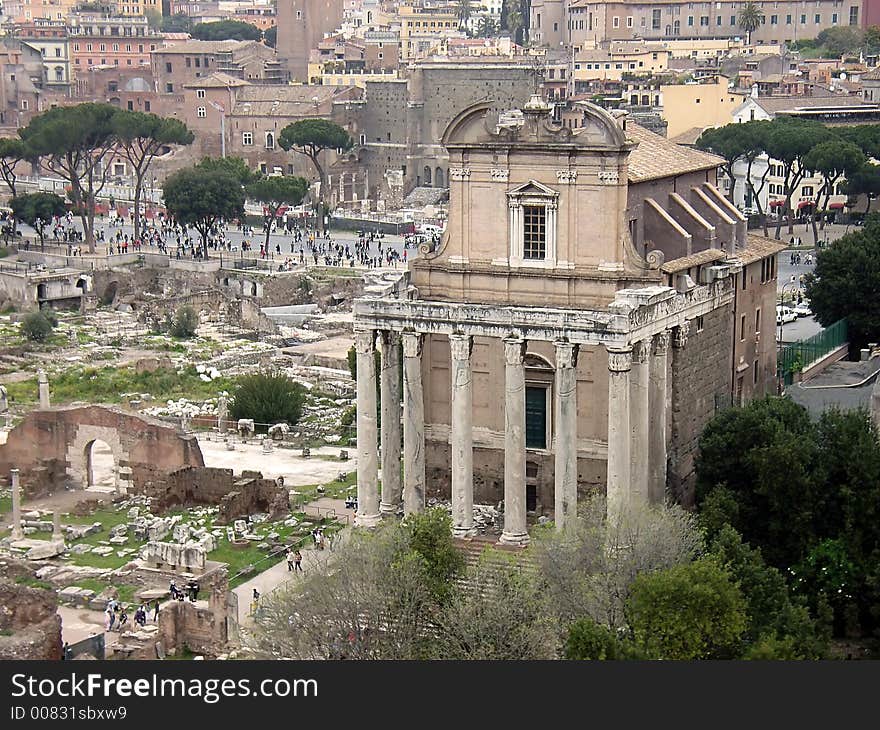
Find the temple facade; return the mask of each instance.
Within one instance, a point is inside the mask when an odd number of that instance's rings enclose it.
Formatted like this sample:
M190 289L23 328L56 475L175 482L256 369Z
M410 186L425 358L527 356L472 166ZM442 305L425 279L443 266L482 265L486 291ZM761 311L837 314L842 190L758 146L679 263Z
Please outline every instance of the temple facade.
M611 512L630 502L691 501L693 464L699 432L719 407L773 390L775 347L775 258L782 245L747 235L745 220L715 187L719 158L677 146L591 104L580 104L583 118L576 128L554 123L550 107L535 96L523 109L497 115L488 103L471 106L449 124L442 141L449 153L450 212L446 231L436 248L420 250L393 296L368 296L354 302L357 359L358 525L376 525L382 515L422 510L428 497L451 498L455 535L473 534L473 503L504 503L503 544L527 545L529 519L548 514L561 529L575 517L579 496L603 489ZM759 332L766 318L766 338L739 339L738 317L745 306ZM375 349L381 352L377 403ZM745 388L741 365L747 358L750 384Z

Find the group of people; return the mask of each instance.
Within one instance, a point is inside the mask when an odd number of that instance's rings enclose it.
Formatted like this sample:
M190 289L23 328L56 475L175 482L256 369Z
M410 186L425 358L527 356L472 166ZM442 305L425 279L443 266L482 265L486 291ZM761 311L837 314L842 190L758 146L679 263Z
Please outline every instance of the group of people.
M790 265L794 266L798 266L802 264L807 265L813 265L813 256L811 252L806 252L803 256L798 252L792 252L790 255Z
M315 548L320 550L324 550L329 540L325 537L322 527L317 527L312 530L311 534Z
M177 586L176 581L172 579L170 583L169 590L172 600L184 601L187 598L193 602L197 601L199 590L200 590L198 582L194 580L189 580L183 589L182 589Z
M107 604L105 611L107 615L107 630L111 631L115 629L120 632L128 625L129 617L125 605L116 599L111 599ZM141 603L134 613L134 622L138 625L142 627L146 625L150 608L147 603ZM159 602L157 599L152 606L153 614L153 622L157 622L160 606Z
M299 549L292 550L288 548L286 552L286 558L288 569L288 571L296 571L303 572L302 563L302 555Z

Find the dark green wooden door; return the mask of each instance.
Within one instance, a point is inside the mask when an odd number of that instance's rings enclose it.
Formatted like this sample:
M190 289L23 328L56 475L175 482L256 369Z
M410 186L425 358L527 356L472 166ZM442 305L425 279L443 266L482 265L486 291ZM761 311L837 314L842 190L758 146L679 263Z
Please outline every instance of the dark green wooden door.
M546 438L547 426L547 389L543 387L526 387L526 448L543 449L547 448Z

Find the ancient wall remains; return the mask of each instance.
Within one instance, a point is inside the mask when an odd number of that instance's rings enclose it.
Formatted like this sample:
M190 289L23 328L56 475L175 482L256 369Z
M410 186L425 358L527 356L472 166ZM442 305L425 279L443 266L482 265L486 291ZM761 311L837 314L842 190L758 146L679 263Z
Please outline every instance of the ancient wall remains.
M3 576L0 580L0 660L59 660L62 654L61 618L57 613L57 599L54 591L20 585Z
M688 339L684 348L671 348L672 364L672 376L671 441L669 449L669 469L667 479L667 494L673 500L689 508L694 503L695 465L699 438L705 426L719 408L729 405L731 389L732 336L730 326L732 319L731 305L726 305L690 322ZM717 367L707 367L707 363L716 363Z
M140 492L158 474L170 473L185 466L204 466L203 458L195 436L181 433L175 428L161 421L107 406L68 406L32 411L9 433L6 443L0 446L0 481L6 481L11 468L20 469L23 492L31 498L65 486L80 488L87 484L88 452L96 439L105 442L113 453L119 488Z
M185 467L164 476L159 475L146 486L143 493L152 498L154 508L159 511L182 505L217 505L220 509L216 523L229 525L235 518L257 513L268 513L274 518L289 512L289 497L287 489L270 479L264 479L260 472L243 471L240 477L235 476L232 469L202 467Z

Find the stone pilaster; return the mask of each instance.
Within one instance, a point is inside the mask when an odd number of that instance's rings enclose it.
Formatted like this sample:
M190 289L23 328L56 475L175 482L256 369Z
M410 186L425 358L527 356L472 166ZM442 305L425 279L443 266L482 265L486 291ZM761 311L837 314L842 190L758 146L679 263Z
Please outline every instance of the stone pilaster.
M630 373L633 350L629 347L608 348L609 385L608 402L608 443L606 492L607 512L609 517L619 514L628 502L631 479L630 435Z
M380 513L384 516L395 515L401 504L401 462L400 378L399 333L384 330L381 334L382 340L380 386L381 390L381 459L382 497L380 505Z
M649 500L651 504L664 504L666 497L667 460L668 416L667 411L668 391L667 387L668 371L668 354L671 337L669 330L656 335L653 339L649 379L649 407L650 415L649 438Z
M13 468L10 473L12 505L12 532L11 536L13 540L17 540L22 539L23 535L21 525L21 501L19 471L17 468Z
M358 449L357 482L358 509L355 521L358 526L374 527L379 520L377 433L377 411L375 377L375 333L371 331L355 332L355 340L357 371L357 445Z
M53 511L53 529L52 542L63 542L63 536L61 529L60 510L57 509Z
M39 403L41 409L48 409L50 406L50 398L48 378L44 370L38 370Z
M405 514L423 511L425 507L425 432L421 353L422 355L422 335L415 333L404 333L402 337L404 362L404 398L403 432L404 452L404 478L403 497Z
M647 504L649 500L649 365L651 340L642 340L634 344L630 380L630 422L631 481L630 494L633 501L642 504Z
M452 478L451 482L453 530L454 535L462 537L474 534L473 519L473 449L472 426L472 381L471 364L472 336L456 333L449 335L451 358L452 411L451 416Z
M578 345L558 340L555 344L555 445L555 522L558 530L563 530L573 525L577 515L577 368Z
M524 369L525 341L518 337L508 337L503 340L505 357L505 442L504 517L504 528L499 541L503 544L525 546L529 541L526 519L525 408L525 373Z

